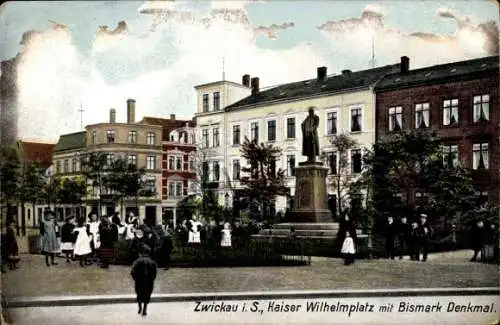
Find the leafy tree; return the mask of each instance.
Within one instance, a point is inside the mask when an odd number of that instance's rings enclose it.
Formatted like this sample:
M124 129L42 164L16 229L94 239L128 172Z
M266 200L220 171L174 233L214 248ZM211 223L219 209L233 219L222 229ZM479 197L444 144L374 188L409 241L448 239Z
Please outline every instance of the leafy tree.
M7 210L6 214L11 213L13 203L14 203L17 198L20 178L21 166L19 158L15 149L11 147L7 146L0 146L0 193L2 197L2 202L5 202Z
M33 207L44 199L44 193L47 185L45 175L46 168L43 167L39 161L32 161L25 163L22 169L19 186L18 196L21 207L21 218L23 235L25 232L25 203L31 203Z
M85 195L86 190L86 186L84 178L80 177L68 178L60 179L60 185L57 196L58 200L58 203L65 204L78 205L82 203L82 199Z
M103 179L108 167L106 154L101 152L91 152L82 156L81 164L82 168L82 172L86 179L92 181L92 186L99 189L99 209L98 213L100 216L102 209L102 199L101 194L105 193L104 192L105 186Z
M241 184L245 187L246 196L251 200L253 200L259 204L262 218L270 221L275 217L269 215L268 209L275 204L276 197L280 195L286 195L289 190L285 185L284 169L276 170L276 159L281 153L281 149L262 143L260 145L254 140L250 141L246 136L243 145L241 149L242 155L246 160L249 165L242 168L242 172L248 174L240 179Z
M349 152L357 146L357 142L348 135L346 134L341 134L337 135L333 135L330 139L330 142L335 150L338 158L338 165L336 161L336 170L332 173L330 173L328 178L329 180L330 186L334 188L336 193L336 203L340 218L345 214L345 207L349 206L345 202L350 198L356 197L359 193L351 191L351 194L349 191L351 183L355 180L351 171L349 160ZM322 159L326 158L324 152Z

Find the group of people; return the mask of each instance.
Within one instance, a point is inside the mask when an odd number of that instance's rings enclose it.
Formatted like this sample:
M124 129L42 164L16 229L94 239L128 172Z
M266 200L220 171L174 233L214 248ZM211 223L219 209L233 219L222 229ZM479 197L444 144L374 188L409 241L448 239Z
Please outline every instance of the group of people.
M190 245L205 245L209 243L223 247L231 247L233 242L232 234L233 230L231 226L228 222L218 224L214 221L209 222L211 223L205 225L198 221L192 220L185 220L177 226L177 234L181 240L181 242ZM237 224L235 227L235 235L241 234L241 227Z
M393 259L399 254L399 259L403 259L404 255L409 255L410 260L421 261L425 262L427 260L429 247L429 241L432 236L434 231L428 222L426 214L420 214L420 220L409 223L406 216L402 216L397 223L392 216L386 216L387 222L385 229L385 246L387 258Z

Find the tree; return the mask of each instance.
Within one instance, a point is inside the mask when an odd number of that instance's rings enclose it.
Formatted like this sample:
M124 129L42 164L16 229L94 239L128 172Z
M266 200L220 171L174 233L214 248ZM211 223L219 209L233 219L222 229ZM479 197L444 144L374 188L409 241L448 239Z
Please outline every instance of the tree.
M99 189L99 200L98 213L100 216L102 209L102 195L104 192L105 187L104 185L103 178L105 174L108 167L107 158L106 154L101 152L91 152L82 156L81 164L82 168L82 172L86 179L92 181L92 186Z
M350 198L348 197L354 198L354 192L349 193L350 184L354 181L349 162L349 152L357 146L357 142L348 135L346 134L340 134L338 135L334 135L330 138L330 142L335 150L338 158L338 163L335 161L336 168L329 176L330 185L336 190L337 209L341 218L346 212L344 208L347 206L346 201ZM323 153L323 160L325 157Z
M60 184L59 188L57 192L57 202L62 204L77 205L81 205L82 199L85 195L86 191L86 186L84 178L80 177L68 178L60 179Z
M31 203L34 210L36 205L44 196L46 189L45 169L39 161L32 161L25 164L21 174L18 194L22 209L21 210L21 223L23 234L25 234L25 203Z
M276 159L281 153L281 149L275 147L271 144L267 145L263 143L260 144L255 140L250 141L246 136L241 149L242 157L246 159L248 166L242 168L242 171L248 175L241 178L240 182L244 186L247 198L253 200L259 204L262 218L272 222L274 215L270 216L268 208L274 205L277 196L287 194L289 190L285 185L284 169L276 170Z
M2 199L1 201L6 203L7 210L5 214L7 215L12 213L12 205L15 201L17 197L18 193L21 168L21 164L19 158L15 149L11 147L5 146L0 146L0 186Z

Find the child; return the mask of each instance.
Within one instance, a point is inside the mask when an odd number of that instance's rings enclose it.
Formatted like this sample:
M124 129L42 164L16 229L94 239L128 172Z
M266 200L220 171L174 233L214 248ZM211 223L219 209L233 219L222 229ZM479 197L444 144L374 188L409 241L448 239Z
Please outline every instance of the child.
M118 238L118 231L116 226L111 225L108 218L102 217L99 229L100 241L101 247L96 251L100 253L98 255L101 261L101 268L109 268L109 262L113 259L114 255L114 244Z
M65 223L62 227L61 232L61 251L65 254L67 263L70 263L70 257L74 260L74 243L76 239L74 235L73 230L75 229L75 225L73 223L75 216L70 216L66 218Z
M342 247L341 252L344 256L344 265L349 265L353 263L354 263L355 246L354 243L353 239L350 235L350 231L347 231L345 237Z
M85 266L84 263L86 256L92 253L90 231L88 230L89 226L86 226L84 218L80 218L77 223L77 227L73 230L77 235L74 247L74 255L79 257L80 264L81 268Z
M137 301L139 308L137 312L143 316L147 316L147 306L150 300L154 285L154 281L157 274L157 265L149 256L150 252L150 248L146 245L142 243L139 248L139 258L134 262L130 273L135 283L135 290L137 297Z
M45 259L47 267L49 267L52 265L58 265L55 261L55 255L60 251L60 247L58 243L57 239L53 214L51 211L47 211L44 217L41 221L41 252L45 255ZM51 262L49 264L49 257Z
M221 230L221 244L220 242L221 247L231 247L232 242L231 237L231 231L229 222L224 224L224 228L225 229Z
M14 229L15 221L9 221L7 225L7 230L4 241L6 256L6 260L8 261L10 271L18 268L16 264L20 261L19 255L19 251L16 237Z
M92 258L96 258L96 250L100 247L99 228L100 222L101 221L97 220L97 215L93 213L91 213L89 217L88 228L90 233L91 239Z

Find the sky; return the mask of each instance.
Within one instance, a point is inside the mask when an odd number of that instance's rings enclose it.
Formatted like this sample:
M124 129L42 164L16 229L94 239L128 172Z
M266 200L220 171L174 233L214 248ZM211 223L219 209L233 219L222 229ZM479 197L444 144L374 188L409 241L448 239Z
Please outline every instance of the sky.
M18 56L18 132L21 139L55 143L60 135L80 131L80 126L108 121L110 107L117 109L117 122L126 122L126 99L136 98L136 117L139 121L143 116L168 117L174 113L179 118L191 119L196 110L195 85L221 80L224 66L226 80L241 82L241 76L245 74L260 78L261 88L315 77L317 66L328 66L328 74L340 73L343 69L361 70L376 66L398 63L401 56L407 55L413 68L498 54L498 3L490 0L429 1L391 0L380 1L220 0L170 1L65 1L7 2L0 7L0 61Z

